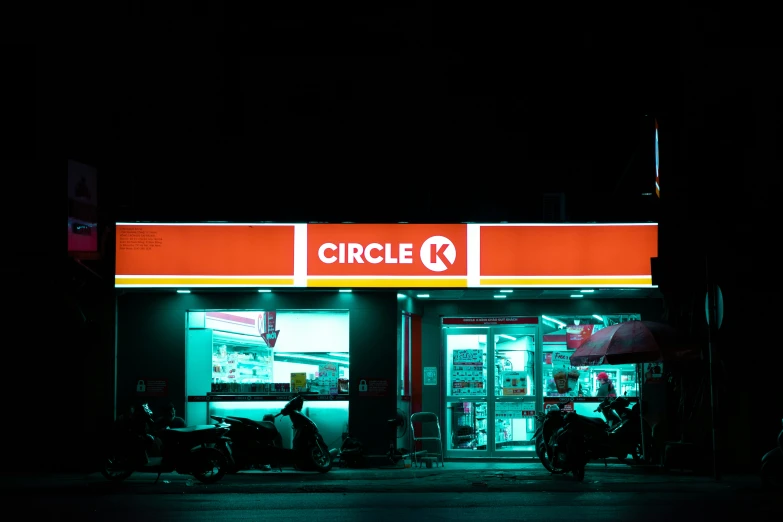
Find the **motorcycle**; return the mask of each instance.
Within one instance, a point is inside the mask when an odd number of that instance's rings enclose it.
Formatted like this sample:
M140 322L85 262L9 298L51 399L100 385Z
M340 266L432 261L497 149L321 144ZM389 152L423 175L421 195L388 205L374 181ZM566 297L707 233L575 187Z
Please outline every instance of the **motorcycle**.
M761 476L763 485L769 487L775 485L779 485L783 484L783 429L778 433L777 441L778 445L774 448L766 453L762 458L761 471Z
M162 441L161 457L149 457L144 444L154 438L152 435L139 436L115 435L104 453L100 472L108 480L116 482L125 480L135 472L157 473L156 484L162 473L176 473L191 475L201 482L208 484L217 482L225 475L228 463L225 454L218 448L226 448L230 455L229 439L226 435L229 427L217 425L204 425L160 430L157 434Z
M564 473L571 472L577 480L583 480L585 466L588 461L604 459L615 457L622 462L629 463L627 458L630 453L634 463L642 462L643 454L640 430L642 421L637 403L633 408L629 408L630 403L625 397L615 399L607 398L593 411L600 412L610 419L617 417L622 421L611 425L600 418L586 417L572 412L564 413L560 407L552 406L546 414L539 414L540 427L536 432L536 452L543 465L552 473ZM645 422L645 441L648 448L651 435L651 431ZM608 415L609 410L615 415Z
M290 466L303 470L314 470L324 474L332 469L332 457L315 423L301 412L303 405L303 396L299 394L292 399L270 420L257 421L246 418L231 416L209 416L214 420L228 425L233 461L232 472L251 469L263 469L267 467L280 468ZM273 420L282 415L291 418L293 433L293 448L284 448L281 436Z

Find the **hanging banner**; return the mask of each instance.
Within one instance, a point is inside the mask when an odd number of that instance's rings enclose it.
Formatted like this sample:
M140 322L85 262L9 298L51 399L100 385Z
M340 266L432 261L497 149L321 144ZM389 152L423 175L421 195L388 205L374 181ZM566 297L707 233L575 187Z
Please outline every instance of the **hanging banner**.
M279 335L280 331L276 329L276 311L268 311L263 322L264 326L264 330L260 335L270 348L274 348L277 339Z
M567 326L566 345L567 349L575 350L585 342L592 334L594 325L590 324L582 325L577 325L573 324Z

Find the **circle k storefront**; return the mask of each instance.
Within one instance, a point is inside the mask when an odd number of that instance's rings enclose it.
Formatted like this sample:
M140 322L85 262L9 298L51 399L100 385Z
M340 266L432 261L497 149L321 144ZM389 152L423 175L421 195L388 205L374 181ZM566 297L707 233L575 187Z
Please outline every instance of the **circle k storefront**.
M293 224L271 223L116 223L116 401L122 403L144 397L157 409L171 401L190 425L211 423L210 416L231 414L261 420L265 414L276 413L295 392L308 391L304 412L317 423L330 449L339 447L348 434L360 440L370 454L385 455L391 442L398 448L410 448L409 414L420 411L436 412L440 420L445 458L516 458L534 456L535 413L569 396L576 411L590 416L600 400L598 374L606 372L618 393L634 398L643 392L649 415L655 417L660 365L571 367L568 357L592 333L615 323L636 319L658 320L664 304L652 282L649 258L657 256L658 224ZM291 443L290 423L280 416L276 421L286 445ZM402 418L402 427L388 420Z

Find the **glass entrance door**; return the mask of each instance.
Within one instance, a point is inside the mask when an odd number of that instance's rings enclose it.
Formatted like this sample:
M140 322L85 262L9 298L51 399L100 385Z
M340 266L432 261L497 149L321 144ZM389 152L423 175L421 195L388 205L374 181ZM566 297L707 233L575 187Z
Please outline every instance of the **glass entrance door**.
M536 357L537 349L537 326L491 328L490 350L494 361L494 386L490 410L494 432L494 445L490 447L490 456L525 456L534 455L535 412L540 409L539 405L541 394L538 388L541 357Z
M542 409L540 363L542 356L537 325L494 327L447 327L443 329L444 365L445 380L444 445L447 457L516 457L534 454L535 411Z

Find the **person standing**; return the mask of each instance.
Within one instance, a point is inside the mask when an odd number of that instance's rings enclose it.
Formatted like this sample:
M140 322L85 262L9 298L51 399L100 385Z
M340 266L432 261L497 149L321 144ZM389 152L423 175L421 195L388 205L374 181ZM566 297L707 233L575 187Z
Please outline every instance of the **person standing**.
M596 377L599 384L598 388L595 394L595 397L616 397L616 392L613 383L606 372L600 372Z

